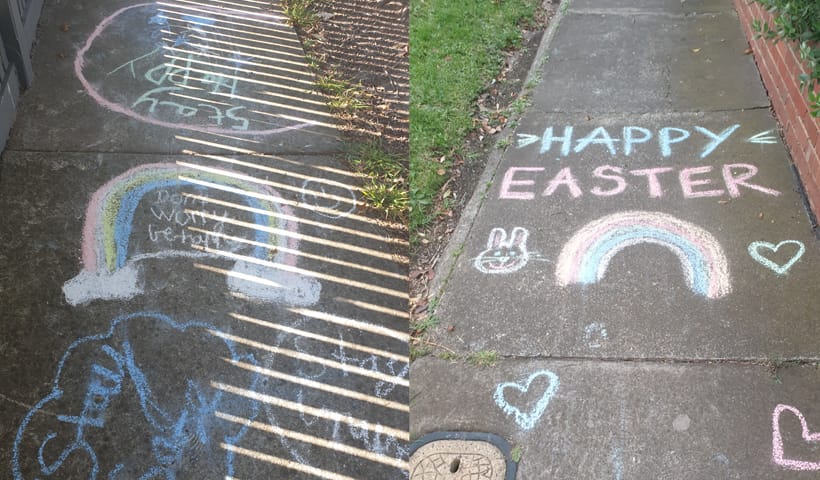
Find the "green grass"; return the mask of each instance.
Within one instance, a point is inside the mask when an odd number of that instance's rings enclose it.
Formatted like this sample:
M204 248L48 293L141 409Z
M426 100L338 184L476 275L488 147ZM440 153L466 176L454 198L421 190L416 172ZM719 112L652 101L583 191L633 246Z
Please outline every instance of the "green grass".
M521 458L523 454L522 448L520 446L516 446L511 450L510 455L512 461L516 463L520 463Z
M356 144L347 155L347 160L355 170L366 175L367 179L362 186L362 196L370 207L382 212L386 218L405 222L407 217L408 201L407 174L407 168L400 158L385 151L378 142Z
M483 350L471 354L467 356L467 361L475 366L480 367L491 367L495 365L499 359L499 356L497 352L492 350Z
M460 152L466 135L473 127L474 102L482 90L499 71L503 60L503 52L521 45L520 25L533 21L539 0L506 0L502 1L474 0L411 0L410 37L410 75L411 79L410 126L410 229L413 233L431 221L435 214L433 210L436 193L446 180L453 153Z
M283 0L282 5L286 15L289 19L293 27L301 29L305 31L309 31L316 27L319 21L318 15L312 10L313 0Z

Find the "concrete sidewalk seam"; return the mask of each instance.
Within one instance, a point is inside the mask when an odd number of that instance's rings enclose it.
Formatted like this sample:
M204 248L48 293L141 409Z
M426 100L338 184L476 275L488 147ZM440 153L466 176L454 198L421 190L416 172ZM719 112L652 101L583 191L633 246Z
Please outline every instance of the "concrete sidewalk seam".
M504 157L506 150L494 148L489 157L483 172L477 183L478 187L465 205L458 223L454 231L440 257L444 261L435 267L435 275L430 285L431 298L435 297L439 299L444 296L446 287L450 277L461 255L462 247L468 236L488 195L497 171ZM544 64L550 61L548 53L549 46L557 33L559 25L565 15L571 0L562 0L556 8L555 13L542 37L518 98L532 88L526 87L533 81L539 81L539 73ZM498 134L498 138L507 138L512 136L518 127L506 127ZM542 5L550 4L550 0L543 0ZM526 111L531 111L533 107L531 106Z

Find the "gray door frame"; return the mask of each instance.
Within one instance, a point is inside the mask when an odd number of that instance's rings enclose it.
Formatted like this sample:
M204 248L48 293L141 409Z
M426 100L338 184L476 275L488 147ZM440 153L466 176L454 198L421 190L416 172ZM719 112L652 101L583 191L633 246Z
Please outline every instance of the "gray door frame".
M31 51L35 39L37 26L44 0L0 0L0 152L4 147L11 127L15 117L16 105L21 90L31 85L34 76L31 60Z

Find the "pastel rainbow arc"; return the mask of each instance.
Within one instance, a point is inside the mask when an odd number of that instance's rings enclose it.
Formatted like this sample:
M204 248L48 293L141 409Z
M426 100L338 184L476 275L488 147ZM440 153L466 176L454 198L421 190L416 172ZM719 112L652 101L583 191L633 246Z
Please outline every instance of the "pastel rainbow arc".
M641 211L628 211L605 216L584 226L565 244L558 258L556 268L556 279L559 286L567 286L571 284L593 284L603 279L612 258L627 247L642 244L656 244L667 248L677 256L680 262L687 285L694 293L711 299L723 297L731 292L731 283L727 259L717 239L709 232L695 225L664 213Z
M83 268L88 271L112 273L126 265L134 215L142 199L151 192L164 188L170 188L193 184L184 180L183 176L201 180L218 185L236 188L257 194L253 196L243 195L243 201L257 212L261 210L289 215L289 208L275 201L279 195L269 187L231 176L217 174L169 163L155 163L142 165L129 170L109 181L93 194L87 210L83 234ZM283 223L273 215L254 214L254 223L261 226L295 231L296 227L290 220ZM256 230L254 240L259 243L277 245L277 238L268 231ZM252 253L255 258L268 259L268 249L257 246ZM290 237L285 242L292 251L298 247L298 239ZM282 262L291 265L296 264L294 255L283 255Z
M223 191L239 195L253 217L253 248L236 260L226 279L229 290L250 300L304 306L317 303L322 285L312 276L295 272L299 242L296 217L275 190L246 176L230 173L223 174L172 163L156 163L137 166L112 179L93 194L88 206L83 230L82 267L79 273L63 285L63 292L69 305L80 305L96 299L128 299L145 292L138 263L149 258L190 257L221 257L225 255L192 249L170 249L128 256L135 213L147 195L159 189L186 186L199 190Z

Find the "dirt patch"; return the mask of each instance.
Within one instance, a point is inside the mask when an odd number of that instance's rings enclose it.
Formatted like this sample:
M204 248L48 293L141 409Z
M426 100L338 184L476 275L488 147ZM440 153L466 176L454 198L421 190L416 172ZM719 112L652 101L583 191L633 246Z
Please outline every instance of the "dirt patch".
M297 29L308 53L319 60L319 73L343 79L361 92L356 96L364 105L338 114L345 124L345 133L350 141L379 141L382 148L391 153L406 158L408 154L409 106L409 79L408 44L409 0L344 0L315 2L311 8L318 16L318 24L308 31Z
M465 206L475 191L492 151L508 141L504 128L517 119L516 105L523 106L526 101L525 82L536 55L541 39L555 12L556 4L545 2L532 28L523 31L523 46L518 50L507 52L502 70L477 100L474 120L475 128L465 140L464 152L455 159L450 178L438 192L435 211L439 212L434 222L421 232L417 232L420 241L412 248L410 277L411 287L411 321L415 323L423 322L424 318L429 315L429 287L435 273L436 266L458 223Z

